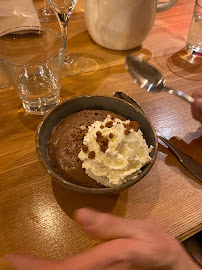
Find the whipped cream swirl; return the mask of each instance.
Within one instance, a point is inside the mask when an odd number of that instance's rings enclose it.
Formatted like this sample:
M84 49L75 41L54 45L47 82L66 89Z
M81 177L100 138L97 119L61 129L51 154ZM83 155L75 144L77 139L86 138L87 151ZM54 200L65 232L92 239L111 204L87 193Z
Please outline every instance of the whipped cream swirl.
M150 153L154 146L148 146L139 127L138 123L130 120L122 121L109 114L103 122L99 121L96 121L88 127L88 131L83 140L83 146L78 156L82 162L82 168L85 169L86 174L100 184L109 187L114 187L137 177L137 175L141 172L141 168L151 161Z

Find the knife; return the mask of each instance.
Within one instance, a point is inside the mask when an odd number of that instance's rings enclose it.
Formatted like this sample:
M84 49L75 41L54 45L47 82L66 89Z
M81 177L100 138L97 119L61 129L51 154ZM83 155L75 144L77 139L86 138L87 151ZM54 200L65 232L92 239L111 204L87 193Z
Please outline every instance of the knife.
M163 136L163 135L156 131L157 137L167 145L170 149L177 157L182 164L196 177L201 181L202 181L202 166L194 160L189 156L180 151L179 149ZM138 109L144 114L145 114L144 110L143 109L136 101L126 94L122 92L114 92L114 96L126 101L131 104Z

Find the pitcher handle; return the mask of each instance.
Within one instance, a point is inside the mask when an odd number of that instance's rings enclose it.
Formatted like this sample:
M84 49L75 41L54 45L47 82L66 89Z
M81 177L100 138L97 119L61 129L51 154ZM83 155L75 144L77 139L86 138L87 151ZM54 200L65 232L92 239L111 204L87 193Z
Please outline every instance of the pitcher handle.
M157 5L157 12L163 12L171 8L178 0L169 0L168 2L160 4Z

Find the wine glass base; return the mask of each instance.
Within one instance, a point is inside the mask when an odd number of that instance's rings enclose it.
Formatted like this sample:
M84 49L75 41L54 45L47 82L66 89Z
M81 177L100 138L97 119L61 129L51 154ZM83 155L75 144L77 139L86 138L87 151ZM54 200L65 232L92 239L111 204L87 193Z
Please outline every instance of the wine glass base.
M54 12L51 8L42 8L38 10L37 11L39 19L39 21L43 23L52 22L56 22L57 20L56 16Z
M0 83L0 90L1 90L8 87L9 86L11 85L7 84L3 85L5 84L1 85Z
M63 76L72 76L83 73L85 71L86 67L86 61L85 57L82 56L77 54L71 54L70 57L71 61L70 62L66 61L64 61L63 72Z

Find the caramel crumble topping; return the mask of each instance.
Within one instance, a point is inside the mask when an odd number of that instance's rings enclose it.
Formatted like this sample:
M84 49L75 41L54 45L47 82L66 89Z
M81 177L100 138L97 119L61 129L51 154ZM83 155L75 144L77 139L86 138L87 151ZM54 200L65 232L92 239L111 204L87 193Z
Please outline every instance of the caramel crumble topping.
M110 121L106 123L105 126L106 127L111 128L113 125L113 121Z
M104 127L104 125L101 125L100 128L103 129Z
M127 135L132 132L128 129L125 129L124 132L125 135Z
M130 121L129 126L130 128L137 132L139 130L140 126L138 122L134 121Z
M105 153L105 152L108 148L108 144L109 142L108 138L105 138L100 131L97 131L96 133L97 139L96 137L96 142L99 144L100 148L101 151Z
M89 160L90 159L94 159L95 157L95 151L90 151L88 155Z
M97 131L96 134L97 135L96 142L98 142L98 144L103 137L102 133L99 131Z
M96 134L98 138L101 138L102 137L102 133L99 131L97 131Z
M82 145L82 149L84 153L87 153L88 151L88 146L86 145Z
M111 140L114 136L114 134L112 133L111 134L110 132L109 137Z
M82 140L84 138L85 134L85 132L83 131L81 131L77 134L76 139L77 140Z
M100 150L105 153L105 152L108 148L108 145L101 144L100 146Z
M114 120L116 117L117 116L113 113L111 114L110 115L111 120Z
M139 130L140 126L138 122L134 121L130 121L129 124L123 124L126 130L124 131L125 135L129 134L131 129L132 129L136 132Z
M100 140L100 143L104 145L108 145L109 141L108 138L104 137L103 136Z

